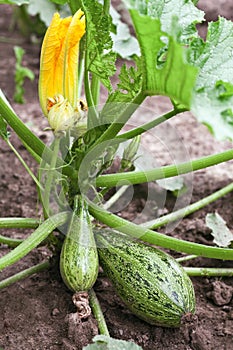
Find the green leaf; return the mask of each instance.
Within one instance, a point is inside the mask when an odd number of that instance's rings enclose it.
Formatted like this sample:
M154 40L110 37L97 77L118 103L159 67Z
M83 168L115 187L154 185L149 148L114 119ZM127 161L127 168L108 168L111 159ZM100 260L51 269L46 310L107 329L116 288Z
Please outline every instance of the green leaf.
M115 73L115 64L116 54L112 50L112 40L110 34L111 24L111 16L104 13L103 5L102 5L96 0L82 0L82 6L85 13L86 20L87 24L86 41L86 54L87 56L86 61L87 65L87 69L98 76L103 84L111 91L111 85L109 77Z
M119 78L119 83L117 84L117 88L114 92L110 93L105 105L101 113L101 118L103 123L112 123L115 119L129 104L133 102L137 95L140 94L142 87L142 73L141 62L137 57L135 59L137 66L136 68L133 66L127 68L125 64L121 67Z
M152 18L148 16L140 15L138 11L134 10L130 10L131 14L140 46L143 71L143 90L148 95L165 95L188 108L190 107L193 87L194 87L197 73L197 69L186 62L186 58L184 49L181 46L173 37L161 31L161 27L160 20Z
M211 233L214 238L213 242L217 244L218 246L223 247L228 247L233 241L233 234L228 228L223 218L216 212L217 213L210 213L206 215L206 224L212 231Z
M55 12L57 11L56 5L53 3L47 0L30 0L28 7L28 13L33 16L39 14L41 20L45 23L47 27L49 26L54 13Z
M124 0L124 1L128 8L132 10L136 10L139 14L148 16L148 17L156 19L160 19L161 23L161 30L171 35L174 35L173 24L174 17L176 18L181 31L180 36L180 41L186 41L192 37L197 35L197 31L195 25L203 21L205 13L196 8L191 0Z
M29 78L31 80L35 79L34 78L34 74L31 70L27 68L22 66L22 59L25 52L23 48L16 46L15 45L14 50L16 59L15 70L15 84L14 101L18 103L24 103L24 91L23 86L25 78Z
M117 53L121 57L126 59L130 59L131 56L135 55L139 56L140 54L140 50L139 45L137 39L130 34L129 28L126 24L122 22L120 18L120 14L111 6L110 9L110 13L112 17L112 21L114 25L116 28L116 33L111 32L111 37L113 41L113 46L112 50Z
M142 348L134 343L116 339L103 335L98 335L93 338L94 344L89 345L83 348L83 350L142 350Z
M19 6L25 4L29 4L29 1L31 0L0 0L0 4L6 4L17 5Z
M194 39L190 47L189 56L189 62L200 68L196 83L194 97L193 95L192 110L193 113L199 121L207 125L215 137L220 140L227 139L233 140L233 56L233 24L232 22L220 17L218 21L209 23L206 43L201 39Z

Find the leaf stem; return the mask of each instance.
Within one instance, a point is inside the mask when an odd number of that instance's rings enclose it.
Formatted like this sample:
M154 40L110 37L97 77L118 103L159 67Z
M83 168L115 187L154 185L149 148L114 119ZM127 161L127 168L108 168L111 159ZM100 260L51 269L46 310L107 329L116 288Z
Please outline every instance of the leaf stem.
M41 222L41 220L40 219L28 218L9 217L8 217L4 217L6 218L0 218L0 229L5 229L18 228L18 229L22 228L24 229L37 228Z
M96 187L106 187L108 188L116 186L120 182L122 186L129 183L133 184L137 184L154 181L159 179L173 177L181 174L185 174L190 172L195 171L215 165L228 161L233 159L233 149L230 149L223 152L207 156L191 161L174 165L170 165L144 171L133 171L126 173L119 173L115 174L103 175L99 176L96 181Z
M181 257L176 259L176 261L180 263L181 262L188 261L193 259L199 256L195 255L189 255L187 256Z
M133 129L120 135L116 136L116 138L129 139L133 138L151 129L168 120L174 116L180 113L187 111L187 109L183 109L177 110L178 109L174 109L169 112L151 121Z
M95 292L94 293L93 287L89 292L90 303L92 310L94 316L98 324L98 326L100 334L108 336L110 336L106 323L101 307Z
M143 101L144 100L146 96L142 93L140 92L134 99L131 103L126 103L125 105L126 107L122 110L120 114L114 122L110 124L110 125L100 138L97 139L90 149L92 149L98 145L108 140L114 140L119 131L121 130L124 125L138 107Z
M8 287L8 286L34 274L45 270L49 268L50 267L50 263L49 261L45 261L36 265L26 269L20 272L1 281L0 282L0 289L2 289Z
M198 267L184 267L184 268L186 272L189 276L199 276L214 277L221 276L228 277L232 277L233 275L233 268L220 268Z
M152 229L155 229L182 218L187 216L197 211L211 203L222 197L232 191L233 191L233 183L232 183L228 185L219 190L204 198L186 207L158 218L141 224L141 226Z
M24 241L11 251L4 256L0 258L0 271L6 267L12 265L26 255L33 249L39 245L42 241L46 239L53 230L62 225L66 222L69 216L69 212L63 212L55 215L51 217L45 221L28 237Z
M0 97L0 113L2 116L22 140L32 148L34 152L40 156L41 157L43 153L46 146L45 145L41 140L30 131L27 127L18 117L14 112L7 104L3 99L4 98Z
M93 102L96 107L99 103L100 86L100 80L98 76L96 74L92 74L91 89L92 96L93 98Z
M109 14L110 6L110 0L104 0L104 2L103 7L105 15L108 15Z
M184 252L188 254L194 254L205 257L219 259L228 260L233 260L233 250L231 249L214 247L178 239L173 237L167 236L158 232L150 230L119 217L105 210L94 204L89 202L89 210L92 216L101 222L118 231L152 244L166 248L181 252Z
M48 157L52 158L52 152L37 136L33 134L30 130L19 118L14 112L12 108L7 104L0 95L0 114L16 133L23 143L29 147L32 151L36 154L41 158L42 158L45 151L50 156ZM57 166L63 166L63 174L69 176L73 179L76 175L73 168L68 165L64 166L63 162L58 159ZM36 161L38 161L38 157L35 157Z
M8 246L13 248L17 246L24 241L22 240L24 239L18 239L6 237L2 235L0 235L0 244L4 244L8 245Z
M36 177L28 166L25 162L24 160L19 153L15 148L12 143L11 143L9 139L6 140L8 146L9 146L21 163L24 167L35 183L40 189L41 190L43 190L43 188Z
M55 174L54 174L58 156L60 144L60 138L56 137L55 137L53 145L53 153L50 165L49 164L47 179L46 177L45 187L43 192L42 203L44 211L44 214L45 218L48 218L50 214L49 211L50 205L50 197L53 181L54 183Z

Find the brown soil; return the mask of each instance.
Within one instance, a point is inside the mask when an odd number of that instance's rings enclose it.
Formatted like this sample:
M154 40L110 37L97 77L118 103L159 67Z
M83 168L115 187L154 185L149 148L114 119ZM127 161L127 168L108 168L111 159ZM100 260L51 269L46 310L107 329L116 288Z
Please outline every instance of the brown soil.
M64 285L56 267L48 271L40 273L17 283L1 291L0 306L0 347L6 350L82 349L97 333L96 323L92 316L80 323L74 328L67 315L75 311L71 299L72 295ZM131 314L115 294L109 281L104 277L99 277L95 289L101 304L111 336L136 342L146 350L178 349L183 350L231 350L233 342L233 278L192 278L196 294L197 308L195 321L178 329L168 329L149 325ZM37 79L34 83L26 82L26 104L20 105L13 103L15 110L20 116L43 141L48 142L51 135L42 130L48 124L42 117L37 95L37 85L39 61L39 45L33 45L23 38L17 31L9 31L11 8L1 4L1 15L0 19L1 37L7 38L6 42L0 40L0 59L1 87L11 102L14 89L14 62L13 47L16 43L26 49L24 64L34 70ZM37 196L34 184L18 161L2 140L0 140L0 152L1 172L0 187L1 191L0 204L1 217L9 216L40 217L40 212L37 205ZM233 196L229 194L206 208L181 221L177 227L171 232L173 236L201 243L211 244L212 238L205 224L205 213L217 211L226 221L232 230L233 214ZM204 126L198 124L189 113L174 118L172 122L187 148L192 158L216 152L231 147L231 143L215 141ZM232 170L233 166L232 161L226 164L195 173L193 179L192 201L195 201L222 187L233 180ZM47 257L50 252L45 248L38 248L16 264L1 273L1 279L35 264ZM144 202L145 191L143 186L138 186L136 192L143 194L135 199L123 216L132 219ZM191 262L198 266L231 267L230 262L199 258ZM160 113L169 108L169 104L166 99L152 98L145 103ZM36 165L12 132L12 141L27 163L36 171ZM4 230L3 234L13 237L24 237L28 232L17 230ZM216 16L216 7L212 6L212 1L200 1L200 5L209 6L208 16ZM170 210L176 201L170 196L166 204L166 209ZM158 152L150 141L146 140L153 155ZM222 1L226 14L230 5L231 1ZM0 248L1 257L9 251L3 244Z

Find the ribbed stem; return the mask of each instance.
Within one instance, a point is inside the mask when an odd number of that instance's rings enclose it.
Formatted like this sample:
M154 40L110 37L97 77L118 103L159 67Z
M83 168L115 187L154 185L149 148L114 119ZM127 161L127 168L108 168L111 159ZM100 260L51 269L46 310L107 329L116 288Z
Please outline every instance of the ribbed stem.
M131 183L132 184L137 184L154 181L160 179L172 177L183 174L202 169L225 162L233 159L233 149L229 149L229 150L216 154L199 158L195 160L175 165L170 165L157 168L149 170L141 171L133 171L126 173L121 173L106 175L102 175L97 178L96 183L96 187L106 187L108 188L116 186L119 182L123 185Z
M53 230L62 225L67 221L69 216L69 212L62 212L51 217L45 221L28 237L24 241L11 251L4 256L0 258L0 271L6 267L12 265L26 255L33 249L39 245L42 241L46 239Z
M20 272L1 281L0 282L0 289L2 289L8 287L8 286L34 274L45 270L49 268L50 266L50 265L49 261L46 261L26 269Z
M215 277L232 277L233 275L233 268L218 268L200 267L201 268L195 267L184 267L185 270L189 276L196 276Z
M210 258L220 259L227 260L233 260L233 253L232 249L214 247L195 243L177 239L142 227L117 216L91 203L89 206L89 210L92 216L101 222L118 231L152 244L177 251L182 252L189 254L193 254Z
M92 288L89 292L90 304L94 316L98 324L98 326L100 334L108 336L110 336L105 319L99 302L97 297L93 289Z
M0 218L0 229L4 228L8 229L15 228L21 228L25 229L29 228L37 228L41 222L41 220L40 219L26 218L10 217L6 217L4 218Z
M121 134L116 137L117 138L119 138L123 140L127 139L131 139L159 125L169 119L178 114L186 111L186 109L182 109L178 110L174 109L173 110L161 116L160 116L153 120L140 126L129 131Z
M142 224L141 225L141 226L152 229L155 229L182 218L187 216L197 211L211 203L222 197L232 191L233 191L233 183L231 183L223 188L200 200L184 208L180 209L176 211L163 216L157 219L146 222Z

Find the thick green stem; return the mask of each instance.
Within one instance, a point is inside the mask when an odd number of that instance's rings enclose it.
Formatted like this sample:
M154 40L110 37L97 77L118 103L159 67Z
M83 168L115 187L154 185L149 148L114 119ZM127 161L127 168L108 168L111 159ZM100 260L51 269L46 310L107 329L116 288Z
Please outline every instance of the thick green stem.
M184 208L178 210L172 213L170 213L161 217L157 219L146 222L140 225L147 228L154 229L155 229L182 218L187 216L197 211L211 203L222 197L232 191L233 191L233 183L231 183L223 188L200 200Z
M10 107L6 104L4 100L0 96L0 113L2 116L22 140L32 148L34 152L40 156L41 157L43 153L46 146L45 145L41 140L30 131L27 127L17 116Z
M50 214L49 209L50 211L50 197L51 191L53 184L55 176L55 169L57 161L59 151L60 143L60 138L55 138L53 146L53 154L50 165L49 164L48 170L47 168L48 173L45 184L45 188L43 192L42 204L43 205L44 213L45 218L48 218Z
M215 277L221 276L228 277L232 277L233 275L233 268L218 268L200 267L201 268L195 267L184 267L185 270L189 276L196 276Z
M41 220L40 219L28 218L9 217L8 217L6 218L0 218L0 229L6 228L7 229L15 228L20 229L20 228L25 229L29 228L28 229L32 228L33 229L38 227L41 222Z
M173 110L151 121L142 125L127 132L121 134L116 137L116 138L125 139L131 139L155 127L169 119L178 114L186 111L186 109L182 109L178 110L174 109Z
M16 133L21 140L25 144L36 154L42 159L45 150L47 155L51 158L53 153L41 140L30 131L27 127L18 117L14 112L7 104L0 96L0 114ZM71 177L74 178L76 175L73 168L68 165L64 166L64 162L58 159L57 166L63 166L63 174ZM38 161L38 157L35 157L36 161Z
M88 108L89 108L88 113L88 128L90 129L98 125L98 114L96 110L95 105L90 87L89 78L89 74L85 64L84 80L85 94L87 102Z
M49 268L50 266L50 265L49 261L46 261L26 269L16 274L1 281L0 282L0 289L2 289L8 287L8 286L34 274L45 270Z
M89 292L90 304L93 314L98 324L98 326L100 334L108 336L110 336L105 320L102 310L96 295L93 289L92 288Z
M194 254L205 257L218 259L229 260L233 260L233 251L232 249L213 247L186 241L182 240L159 233L130 222L111 213L91 203L89 206L89 210L92 216L101 222L118 231L139 239L146 242L159 246L177 251L182 252L189 254Z
M160 179L172 177L183 174L209 167L215 165L228 161L233 159L233 148L228 150L217 154L203 157L189 162L182 163L175 165L170 165L162 167L144 171L133 171L126 173L121 173L106 175L102 175L97 178L96 183L96 187L106 187L108 188L116 186L120 182L121 186L131 183L132 184L137 184L154 181Z
M104 0L104 6L103 4L104 12L107 16L109 14L110 6L110 2L112 1L108 0Z
M28 237L20 244L6 255L0 258L0 271L6 267L12 265L26 255L33 249L39 245L42 241L46 239L53 230L62 225L67 221L69 216L69 212L62 212L51 217L45 221Z
M92 76L91 87L91 91L93 99L93 102L96 107L99 103L100 84L100 80L98 76L94 74Z
M135 111L141 103L142 103L146 96L142 93L138 93L138 94L131 103L127 103L125 109L123 106L121 112L117 118L114 122L110 124L110 125L100 138L98 138L91 148L92 149L98 145L108 140L114 140L119 131L121 130L124 125Z

